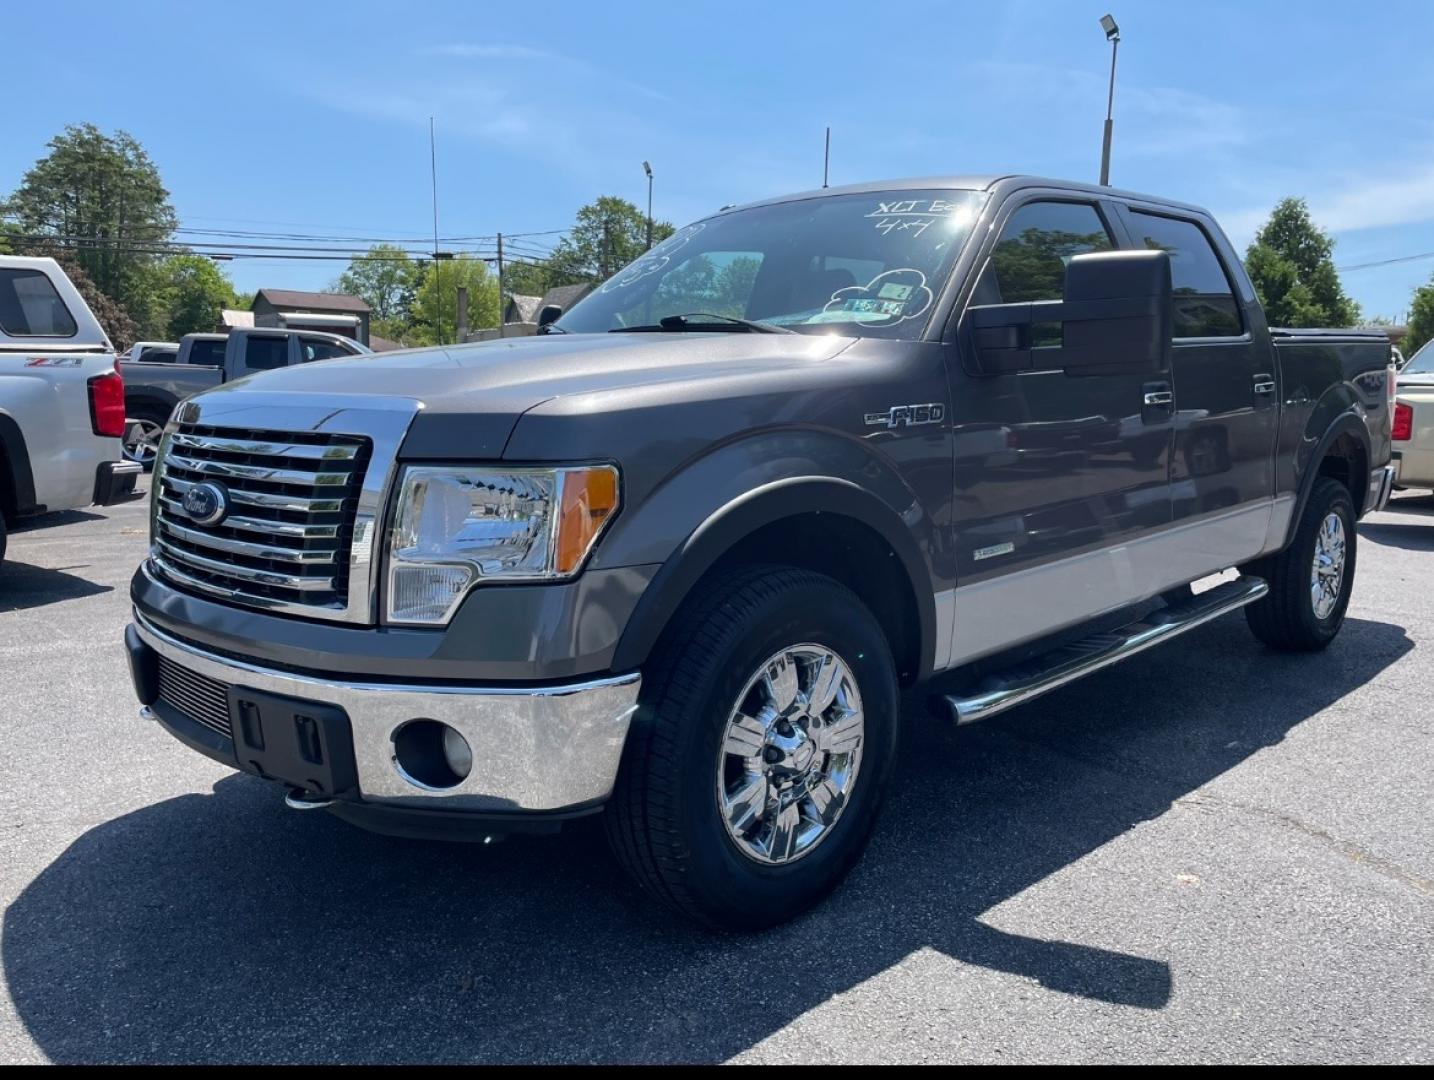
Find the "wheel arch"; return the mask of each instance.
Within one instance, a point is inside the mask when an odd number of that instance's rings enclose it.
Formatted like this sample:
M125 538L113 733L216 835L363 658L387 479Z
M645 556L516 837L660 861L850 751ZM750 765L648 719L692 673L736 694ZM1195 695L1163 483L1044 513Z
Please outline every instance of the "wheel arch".
M0 513L8 519L12 519L35 508L36 500L33 473L24 436L17 421L6 412L0 411Z
M663 564L632 613L613 657L614 670L640 667L654 648L668 624L699 585L735 566L766 563L804 567L836 578L853 590L873 612L886 633L904 684L930 675L936 630L935 600L926 561L907 524L886 502L853 482L835 477L794 477L768 483L730 501L709 515Z
M1366 423L1354 411L1346 411L1337 416L1314 443L1300 478L1296 503L1285 536L1285 546L1292 542L1314 487L1320 477L1329 476L1343 483L1349 491L1355 507L1356 519L1364 514L1369 483L1369 463L1372 457L1371 441Z

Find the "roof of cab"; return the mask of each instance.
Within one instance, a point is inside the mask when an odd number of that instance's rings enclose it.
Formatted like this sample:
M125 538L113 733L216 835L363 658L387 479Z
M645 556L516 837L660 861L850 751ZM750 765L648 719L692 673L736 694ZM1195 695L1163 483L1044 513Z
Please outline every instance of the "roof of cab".
M1023 188L1051 188L1102 197L1114 197L1160 205L1206 214L1203 208L1164 197L1083 182L1019 174L984 174L889 179L815 189L767 198L743 204L723 207L718 213L833 195L864 194L909 190L936 190L1001 191L1006 193Z

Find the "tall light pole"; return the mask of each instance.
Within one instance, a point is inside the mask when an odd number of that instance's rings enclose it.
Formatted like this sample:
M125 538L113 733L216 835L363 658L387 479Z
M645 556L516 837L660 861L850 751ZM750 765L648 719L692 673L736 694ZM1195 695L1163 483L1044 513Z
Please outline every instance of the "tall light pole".
M646 247L649 251L652 247L653 233L653 213L652 209L653 171L648 161L644 160L642 164L648 181L648 198Z
M1118 26L1112 15L1106 14L1100 20L1100 24L1112 46L1111 64L1108 97L1107 114L1104 125L1103 144L1100 177L1100 184L1108 187L1113 121L1113 100L1116 66L1116 59L1120 35Z

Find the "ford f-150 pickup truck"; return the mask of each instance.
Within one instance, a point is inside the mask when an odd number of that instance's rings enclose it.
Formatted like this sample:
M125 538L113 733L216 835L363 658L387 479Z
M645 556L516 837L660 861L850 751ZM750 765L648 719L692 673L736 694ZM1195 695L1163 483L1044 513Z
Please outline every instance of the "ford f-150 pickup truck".
M122 460L120 451L125 425L122 378L117 374L113 347L86 303L55 259L0 255L0 562L4 558L8 525L25 516L113 502L132 493L140 468Z
M149 469L165 423L177 403L194 393L259 372L301 363L371 353L365 345L336 334L270 329L236 329L227 334L199 333L184 336L174 357L145 356L119 363L126 382L126 407L132 423L124 443L125 457Z
M653 895L710 926L752 929L792 917L829 891L862 852L893 769L902 689L921 685L955 723L989 717L1239 608L1268 648L1321 650L1339 633L1354 581L1357 519L1389 497L1390 345L1381 334L1269 329L1237 255L1202 209L1111 189L1014 176L889 182L823 190L725 210L681 229L531 337L288 368L190 398L167 424L153 482L152 551L134 576L127 649L143 714L197 751L287 789L287 803L399 835L493 838L601 812L616 856Z

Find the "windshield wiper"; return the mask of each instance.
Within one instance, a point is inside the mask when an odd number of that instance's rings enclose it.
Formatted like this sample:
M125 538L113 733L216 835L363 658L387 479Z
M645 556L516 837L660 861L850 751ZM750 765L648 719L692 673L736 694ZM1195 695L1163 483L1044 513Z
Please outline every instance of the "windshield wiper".
M711 313L696 312L692 313L672 315L661 318L657 324L615 328L608 332L707 332L716 324L755 333L773 333L792 334L796 331L770 323Z

